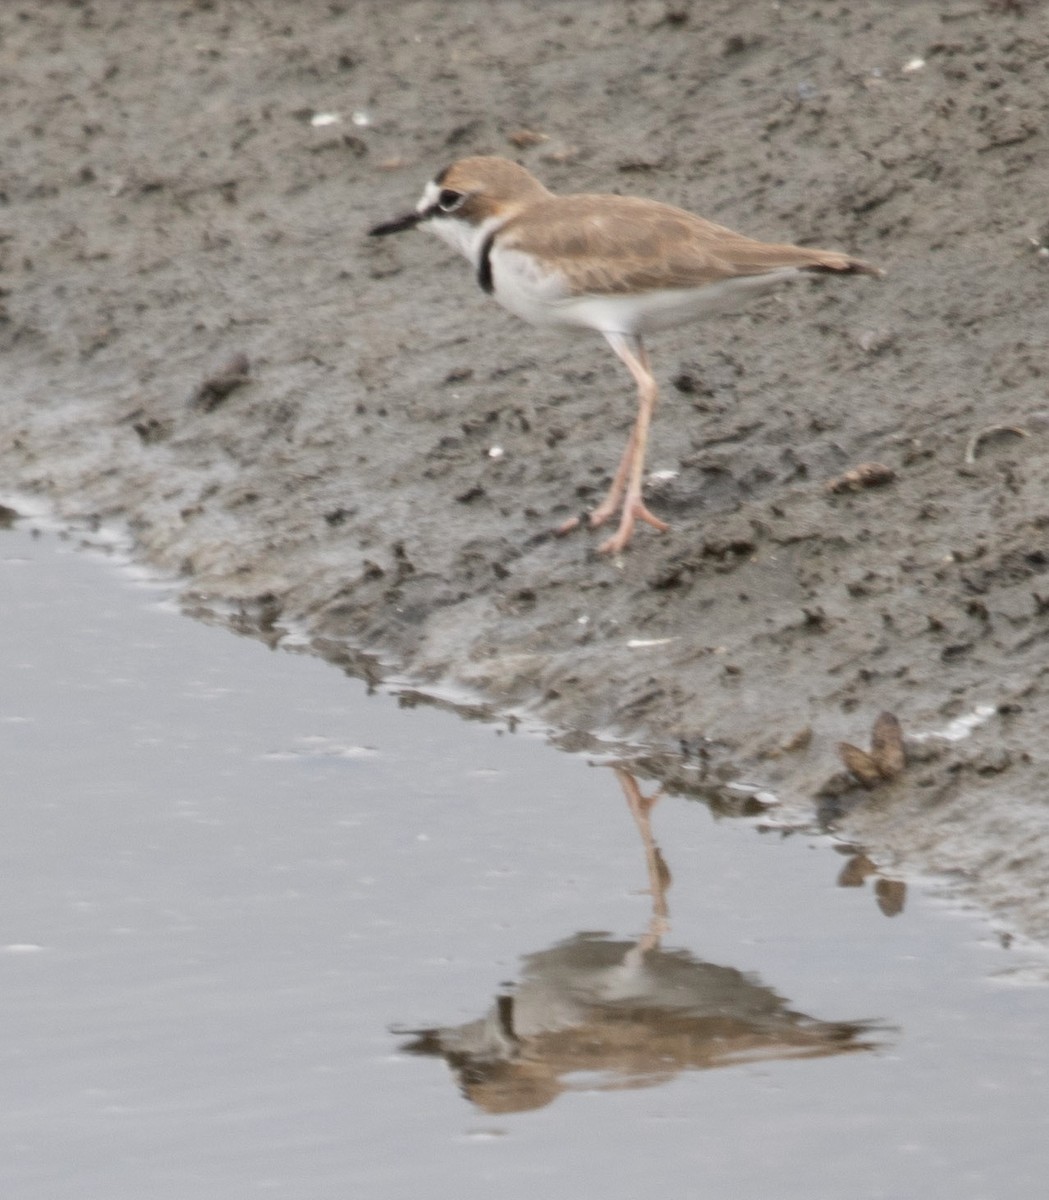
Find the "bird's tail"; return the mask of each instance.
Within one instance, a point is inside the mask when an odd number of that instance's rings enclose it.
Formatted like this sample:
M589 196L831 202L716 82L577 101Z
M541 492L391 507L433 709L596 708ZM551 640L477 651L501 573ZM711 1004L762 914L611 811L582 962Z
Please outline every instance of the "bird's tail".
M886 273L883 269L860 259L854 258L842 253L833 251L820 251L812 250L814 261L804 265L801 269L816 273L845 274L863 274L878 278L884 277Z

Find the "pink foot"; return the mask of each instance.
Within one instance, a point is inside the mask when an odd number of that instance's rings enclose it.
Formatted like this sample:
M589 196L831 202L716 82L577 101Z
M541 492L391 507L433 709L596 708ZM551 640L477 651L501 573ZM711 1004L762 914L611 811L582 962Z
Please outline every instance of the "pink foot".
M630 543L636 521L640 519L660 532L666 532L669 528L668 524L650 512L641 501L637 500L632 504L628 501L624 506L621 521L616 533L601 544L598 548L599 553L615 554L621 552Z

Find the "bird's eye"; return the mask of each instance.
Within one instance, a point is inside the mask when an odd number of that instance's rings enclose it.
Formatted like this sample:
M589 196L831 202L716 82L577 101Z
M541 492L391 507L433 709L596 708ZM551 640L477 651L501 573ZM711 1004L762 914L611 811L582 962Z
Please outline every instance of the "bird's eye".
M466 194L449 189L442 189L437 199L437 206L441 212L449 213L454 211L463 204L466 198Z

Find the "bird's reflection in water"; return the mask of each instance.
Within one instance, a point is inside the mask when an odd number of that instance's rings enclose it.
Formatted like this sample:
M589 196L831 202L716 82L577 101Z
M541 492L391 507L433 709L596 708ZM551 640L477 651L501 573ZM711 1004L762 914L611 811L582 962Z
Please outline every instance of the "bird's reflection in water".
M461 1025L410 1031L413 1038L401 1048L413 1053L443 1057L456 1074L466 1097L488 1113L523 1111L546 1106L565 1091L655 1086L686 1070L712 1068L766 1059L822 1057L872 1048L874 1026L868 1022L818 1020L792 1010L785 1000L750 974L699 960L687 951L662 947L667 926L670 874L651 832L650 813L660 794L645 797L629 772L615 769L644 845L652 898L652 914L645 935L633 940L613 939L598 933L581 933L523 958L521 977L513 991L499 996L483 1018Z

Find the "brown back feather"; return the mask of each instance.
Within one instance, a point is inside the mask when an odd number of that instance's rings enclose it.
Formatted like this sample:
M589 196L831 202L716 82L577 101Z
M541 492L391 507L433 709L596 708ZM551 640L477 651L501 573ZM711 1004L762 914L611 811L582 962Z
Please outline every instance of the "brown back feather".
M881 274L880 270L840 252L780 244L762 243L673 206L629 197L581 194L538 200L499 230L498 243L508 249L525 244L535 253L559 259L573 287L594 295L679 288L691 289L739 276L763 275L789 268L807 271Z

